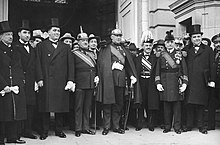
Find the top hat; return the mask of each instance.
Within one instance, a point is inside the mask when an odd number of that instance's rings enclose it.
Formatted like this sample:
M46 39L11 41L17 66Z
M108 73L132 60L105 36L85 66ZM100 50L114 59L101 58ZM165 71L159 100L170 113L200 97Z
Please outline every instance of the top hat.
M71 39L73 42L75 39L70 33L66 33L59 39L62 41L66 39Z
M89 41L92 39L96 39L99 44L100 38L101 37L97 36L93 35L95 34L90 34L88 38L88 42Z
M192 32L190 32L190 36L192 36L194 34L199 34L203 35L203 32L201 32L201 25L197 24L193 25L192 26Z
M212 40L213 44L215 41L220 41L220 33L215 35L214 35L211 40Z
M57 18L51 18L51 20L50 18L46 29L48 30L52 27L56 27L60 28L59 23L59 19Z
M175 40L175 39L172 33L174 31L172 30L166 32L167 35L165 37L165 41Z
M18 28L18 31L25 30L26 30L30 31L29 22L29 20L22 20L22 24L21 27Z
M4 21L0 22L0 34L7 32L12 32L12 29L11 29L8 21Z

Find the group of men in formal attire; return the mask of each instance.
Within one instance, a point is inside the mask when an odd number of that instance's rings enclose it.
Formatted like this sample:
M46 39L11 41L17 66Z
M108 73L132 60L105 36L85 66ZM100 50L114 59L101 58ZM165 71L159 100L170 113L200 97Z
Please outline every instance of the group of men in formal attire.
M83 134L95 135L97 129L103 125L102 135L107 135L111 130L116 133L123 134L125 133L128 117L133 115L136 131L140 130L144 127L147 117L147 124L150 131L154 131L159 119L159 124L163 124L164 133L170 132L172 127L177 134L191 130L196 126L203 135L208 133L204 121L204 111L208 105L210 121L208 129L215 129L215 117L216 103L219 99L219 82L218 82L220 63L219 55L220 45L220 34L213 36L212 41L215 47L214 51L208 44L202 44L202 37L203 33L200 30L200 25L193 25L193 30L190 34L190 41L184 48L182 40L176 40L171 31L167 31L165 39L163 40L154 41L150 31L144 31L141 40L141 48L136 48L134 44L127 41L123 42L121 29L116 29L112 30L110 36L111 41L107 42L101 41L101 38L92 34L88 35L82 31L77 35L76 40L70 33L66 33L61 37L61 29L58 18L51 18L46 28L47 34L46 39L42 34L40 30L31 31L28 20L23 20L20 27L15 31L10 28L8 20L0 22L0 96L0 144L11 143L25 143L20 137L36 139L35 130L40 136L40 140L45 140L48 136L51 121L51 113L55 121L54 127L55 135L61 138L66 138L63 128L66 119L71 129L75 131L75 136L79 137ZM18 40L13 40L13 35L17 32ZM194 123L194 117L196 120L196 125ZM92 126L95 131L90 129Z

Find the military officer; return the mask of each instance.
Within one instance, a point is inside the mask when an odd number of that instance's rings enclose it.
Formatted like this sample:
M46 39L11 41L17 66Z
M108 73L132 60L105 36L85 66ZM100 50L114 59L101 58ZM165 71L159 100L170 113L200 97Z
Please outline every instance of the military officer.
M177 134L181 134L181 102L184 99L183 96L179 94L184 92L187 86L188 79L187 74L187 70L186 63L183 57L179 56L178 51L175 50L174 37L172 34L172 30L166 32L165 42L165 46L166 50L162 52L161 51L160 57L157 61L156 68L155 82L157 87L157 89L160 93L160 99L163 103L164 107L164 118L165 128L162 133L166 133L171 131L172 123L172 119L174 116L174 130ZM180 85L180 78L182 82Z
M67 90L75 91L75 84L73 83L74 79L74 62L71 56L71 50L69 46L60 41L58 41L60 36L60 29L59 22L57 18L51 18L47 27L49 38L41 43L37 45L37 58L36 62L37 70L37 81L39 88L38 105L39 111L42 115L42 129L40 137L41 140L45 140L48 136L50 117L50 112L55 112L55 135L61 138L66 138L66 134L62 131L63 117L63 112L69 112L69 91Z
M108 134L111 127L112 127L113 131L120 134L124 134L126 132L120 128L119 123L121 117L121 113L123 106L123 102L125 86L125 78L126 76L131 79L131 85L135 84L137 80L137 75L134 63L131 55L128 49L126 49L121 45L122 31L119 29L114 29L111 33L111 42L105 47L100 50L98 60L98 72L100 80L100 84L98 85L98 89L97 100L102 102L103 106L104 120L104 129L102 133L104 135ZM141 95L140 90L139 83L138 81L135 87L137 95L136 93L134 100L135 103L141 103ZM112 121L112 126L110 125Z
M19 122L26 119L27 117L26 106L26 100L24 91L23 86L24 88L24 78L25 80L24 73L22 67L20 54L19 53L12 44L13 40L13 32L9 25L9 21L4 21L0 22L0 68L1 66L0 73L0 128L0 144L4 144L4 138L7 138L7 143L16 143L21 144L25 143L25 141L20 139L20 137L18 133L18 122Z
M79 49L73 51L74 64L75 76L76 89L75 96L75 136L80 138L81 134L81 133L94 135L96 133L91 130L90 129L89 122L89 118L90 114L93 95L94 89L96 84L98 84L99 79L96 73L96 61L94 55L94 53L88 49L88 35L82 32L77 35L78 45L79 43Z
M191 40L191 44L184 47L183 50L187 52L186 62L187 62L188 73L189 79L188 86L186 92L187 114L186 112L187 117L186 124L187 127L182 130L185 131L191 131L194 126L193 126L195 115L198 128L200 133L207 134L207 130L204 125L204 110L206 105L207 107L209 92L209 87L215 87L215 81L214 83L215 78L214 59L214 54L213 50L209 46L202 44L202 38L203 32L201 32L201 25L197 24L196 24L192 26L193 28L191 33L190 34Z

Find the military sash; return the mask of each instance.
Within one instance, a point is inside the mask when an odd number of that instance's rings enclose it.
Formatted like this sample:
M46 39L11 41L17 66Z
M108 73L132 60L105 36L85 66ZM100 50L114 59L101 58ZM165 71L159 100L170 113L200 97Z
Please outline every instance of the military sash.
M143 56L142 59L142 66L148 70L149 71L151 71L151 67L152 65L150 61L145 58L147 57Z
M111 51L113 54L114 55L120 60L122 64L125 64L125 58L121 53L121 52L114 47L110 45Z
M164 58L168 63L171 67L172 68L176 68L177 66L175 62L170 55L166 52L162 52L162 57L164 57Z
M90 66L93 67L95 67L95 61L93 61L91 57L86 55L86 54L83 53L79 51L73 51L73 53L81 59Z

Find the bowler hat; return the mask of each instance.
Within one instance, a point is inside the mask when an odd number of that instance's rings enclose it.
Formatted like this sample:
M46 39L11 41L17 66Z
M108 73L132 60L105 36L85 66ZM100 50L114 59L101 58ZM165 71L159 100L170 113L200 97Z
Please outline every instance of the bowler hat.
M22 20L22 24L21 27L18 28L18 32L22 30L29 30L30 32L29 21L30 20Z
M159 45L165 46L165 44L164 40L160 39L159 40L155 42L154 47L158 46Z
M73 42L75 39L70 33L66 33L59 39L62 41L65 39L71 39Z
M0 22L0 34L7 32L12 32L12 29L11 29L8 21L4 21Z
M190 36L192 36L194 34L199 34L203 35L203 32L201 32L201 25L197 24L193 25L192 26L192 32L190 32Z
M214 35L211 40L212 40L213 44L214 42L215 41L220 41L220 33L215 35Z
M211 40L208 38L203 38L201 39L207 41L209 47L211 44Z
M50 18L48 24L46 28L47 32L51 27L56 27L60 28L59 23L59 19L57 18Z
M172 30L166 32L165 41L175 40L175 39L172 33L174 31Z
M41 30L37 29L38 30L33 30L33 33L31 39L34 40L36 38L40 38L38 39L44 40L43 36L43 32Z
M138 50L138 49L135 44L136 43L130 43L129 48L130 51L134 51Z
M88 38L88 42L89 41L92 39L96 39L99 44L100 38L101 37L97 36L93 35L95 34L90 34Z

